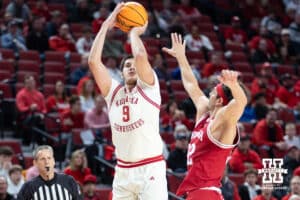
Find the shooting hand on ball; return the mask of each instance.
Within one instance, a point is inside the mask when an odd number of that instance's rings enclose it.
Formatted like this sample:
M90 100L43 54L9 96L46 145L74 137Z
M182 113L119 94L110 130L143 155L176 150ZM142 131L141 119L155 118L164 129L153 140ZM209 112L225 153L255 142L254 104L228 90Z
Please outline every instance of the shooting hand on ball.
M133 32L140 36L141 35L146 31L148 25L148 21L142 26L133 27L131 30L131 32Z
M108 27L110 29L114 27L116 22L116 17L117 15L120 11L124 5L124 2L121 2L117 4L113 11L103 23L104 25L105 23Z

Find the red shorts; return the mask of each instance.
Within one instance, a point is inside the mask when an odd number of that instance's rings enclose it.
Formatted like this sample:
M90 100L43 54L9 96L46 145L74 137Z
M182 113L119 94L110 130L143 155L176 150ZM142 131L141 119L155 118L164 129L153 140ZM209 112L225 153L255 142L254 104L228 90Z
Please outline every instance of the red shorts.
M199 197L201 197L201 199L214 200L224 200L222 195L218 192L213 190L209 190L199 189L188 193L186 200L199 200Z

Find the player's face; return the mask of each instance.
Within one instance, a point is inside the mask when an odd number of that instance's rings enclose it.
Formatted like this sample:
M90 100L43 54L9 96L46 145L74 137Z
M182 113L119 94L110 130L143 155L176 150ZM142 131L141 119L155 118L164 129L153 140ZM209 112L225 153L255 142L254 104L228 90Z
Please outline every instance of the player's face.
M129 59L128 59L124 62L123 73L124 78L125 82L125 84L130 85L135 85L137 80L137 77L136 68L134 64L134 60L135 59L131 58Z
M42 150L40 150L37 154L37 158L34 160L34 164L38 169L41 175L42 174L46 174L49 172L45 169L48 168L50 173L52 172L53 174L54 170L55 162L54 157L51 151L46 149Z

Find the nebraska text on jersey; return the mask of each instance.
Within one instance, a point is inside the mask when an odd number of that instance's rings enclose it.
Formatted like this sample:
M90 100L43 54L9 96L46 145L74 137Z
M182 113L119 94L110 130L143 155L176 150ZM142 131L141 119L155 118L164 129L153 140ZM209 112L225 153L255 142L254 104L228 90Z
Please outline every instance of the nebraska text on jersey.
M119 125L115 123L114 124L114 129L117 131L122 132L126 132L131 131L142 126L144 124L144 120L140 119L136 121L135 122L125 126Z
M124 105L125 103L136 104L138 103L138 98L134 97L130 97L126 96L126 98L123 98L116 100L116 106Z

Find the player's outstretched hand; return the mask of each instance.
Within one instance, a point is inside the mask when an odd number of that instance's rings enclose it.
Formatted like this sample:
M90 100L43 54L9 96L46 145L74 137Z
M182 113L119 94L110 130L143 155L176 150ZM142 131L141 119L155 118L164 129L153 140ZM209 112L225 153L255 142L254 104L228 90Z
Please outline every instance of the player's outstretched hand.
M230 88L232 86L238 83L238 80L239 72L230 70L222 70L220 76L218 76L218 80L222 83Z
M148 25L148 21L142 26L133 27L130 31L131 32L135 33L140 36L141 35L146 31Z
M117 4L113 11L107 18L103 23L104 24L106 24L109 28L110 29L114 27L116 21L116 17L118 13L119 13L121 9L124 5L124 2L121 2Z
M185 55L185 52L186 42L182 40L182 38L181 34L175 33L171 33L172 48L171 49L169 48L163 47L162 50L172 56L176 58L178 58Z

